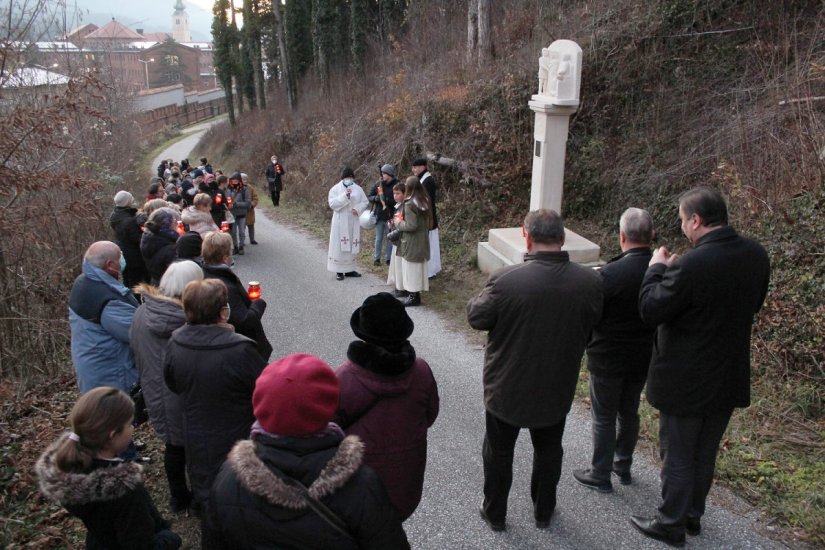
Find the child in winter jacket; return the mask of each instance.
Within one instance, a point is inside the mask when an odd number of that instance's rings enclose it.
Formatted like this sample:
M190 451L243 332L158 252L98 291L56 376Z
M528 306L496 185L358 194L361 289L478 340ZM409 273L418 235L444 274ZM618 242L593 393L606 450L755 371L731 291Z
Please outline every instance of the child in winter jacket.
M73 515L81 519L87 528L86 547L90 549L116 548L123 549L178 549L181 545L181 538L170 530L170 523L161 517L143 483L142 469L140 465L117 458L127 447L133 434L134 405L130 397L120 390L109 387L98 387L82 395L71 412L72 431L63 435L44 452L35 467L41 491L47 498L59 502Z

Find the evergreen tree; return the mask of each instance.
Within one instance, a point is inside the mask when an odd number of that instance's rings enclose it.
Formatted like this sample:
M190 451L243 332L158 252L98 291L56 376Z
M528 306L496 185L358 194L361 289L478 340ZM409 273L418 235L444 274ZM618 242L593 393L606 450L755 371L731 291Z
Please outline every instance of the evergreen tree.
M306 0L288 0L285 5L284 18L284 27L286 42L286 48L289 58L289 64L297 82L313 65L314 53L313 42L306 37L311 36L313 16L312 11L313 3Z
M328 88L329 84L330 68L336 55L336 41L338 6L337 0L312 0L312 32L314 56L313 56L316 72L324 87Z
M254 41L254 30L256 23L252 8L252 0L243 0L243 4L242 11L244 24L239 36L238 69L242 85L241 85L244 97L246 97L250 110L254 110L257 105L256 97L255 74L253 59L255 46Z
M235 55L232 47L231 32L227 16L227 12L230 8L229 0L216 0L213 9L213 21L212 25L213 43L213 64L218 79L225 92L225 97L230 123L235 124L232 78L235 71Z
M251 6L252 18L254 22L251 33L251 46L250 51L253 68L254 81L259 105L261 109L266 109L265 82L265 78L263 68L262 49L263 51L262 34L263 24L266 17L271 17L271 12L264 7L267 3L262 0L251 0Z
M382 39L385 45L389 45L391 41L400 34L406 16L407 0L378 0L379 18L379 27Z
M352 64L357 73L363 74L365 68L364 64L367 46L367 37L369 25L369 21L368 0L351 0L350 27L350 49Z

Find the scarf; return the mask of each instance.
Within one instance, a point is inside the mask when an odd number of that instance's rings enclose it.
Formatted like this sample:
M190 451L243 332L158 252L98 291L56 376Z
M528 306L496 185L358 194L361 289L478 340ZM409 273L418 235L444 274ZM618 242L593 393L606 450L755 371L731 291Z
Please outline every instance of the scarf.
M324 437L330 435L340 436L342 440L345 436L343 431L335 422L329 422L325 428L317 432L303 436L301 437ZM287 437L271 433L265 430L261 425L257 419L251 427L250 435L250 439L254 441L258 437L262 435L277 439Z

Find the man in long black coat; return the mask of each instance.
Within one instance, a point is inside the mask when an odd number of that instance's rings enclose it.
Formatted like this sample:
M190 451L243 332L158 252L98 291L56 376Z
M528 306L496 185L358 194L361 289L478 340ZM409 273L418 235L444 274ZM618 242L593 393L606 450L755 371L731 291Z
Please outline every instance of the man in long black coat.
M584 485L602 492L612 492L611 471L617 474L622 484L630 484L632 458L639 432L639 420L638 409L652 351L654 327L645 325L638 314L638 298L640 287L652 255L650 247L654 232L652 218L646 210L631 207L621 215L619 237L622 254L612 259L599 271L604 285L604 302L602 318L594 330L587 348L593 441L591 468L574 471L574 478Z
M655 518L631 517L633 525L648 536L674 544L684 544L685 533L699 535L707 495L711 486L719 444L734 409L750 405L750 340L753 321L766 296L770 273L769 258L764 248L755 241L741 237L728 223L727 205L718 191L699 187L680 196L679 211L682 231L695 248L680 257L661 247L655 251L642 284L639 300L640 315L645 322L658 325L647 383L647 399L660 413L660 437L664 462L661 475L663 501Z
M504 531L515 443L521 428L529 428L534 451L531 491L536 527L548 528L556 505L556 489L560 476L563 456L562 441L566 418L572 404L582 356L592 330L600 318L602 309L602 281L593 270L571 262L567 251L561 251L565 234L561 217L553 210L540 210L529 213L525 221L528 254L524 263L501 268L491 275L481 293L470 300L467 306L468 322L474 329L489 331L483 375L486 430L482 454L484 465L484 500L479 514L493 531Z

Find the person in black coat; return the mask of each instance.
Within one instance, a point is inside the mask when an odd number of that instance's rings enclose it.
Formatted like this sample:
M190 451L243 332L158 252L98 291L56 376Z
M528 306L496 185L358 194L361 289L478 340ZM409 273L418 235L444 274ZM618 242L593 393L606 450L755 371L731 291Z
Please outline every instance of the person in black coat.
M604 298L602 318L594 329L587 350L593 438L593 454L590 468L573 471L574 478L584 485L602 492L612 492L611 471L617 475L622 484L627 485L632 481L630 469L639 431L638 409L652 351L654 327L649 327L642 322L638 310L638 298L640 286L652 254L650 248L654 233L652 218L646 210L631 207L621 215L619 238L622 254L610 260L599 272L603 282Z
M268 184L268 188L274 206L278 206L282 189L282 177L285 173L285 170L278 160L276 155L272 155L270 163L265 170L265 174Z
M398 182L395 176L395 170L392 165L386 164L381 167L381 179L374 184L367 197L372 209L376 214L377 223L375 227L376 234L374 245L374 265L380 265L382 246L386 248L384 254L386 265L390 265L393 244L386 240L386 236L389 230L388 223L394 214L396 205L393 195L393 188Z
M201 514L206 504L212 483L227 454L236 441L246 438L253 422L252 397L256 379L266 364L258 353L253 341L235 332L228 322L227 288L220 280L206 279L187 283L182 298L187 324L173 332L167 347L164 365L164 378L169 389L180 396L187 464L193 497L192 508L196 514Z
M294 354L268 365L256 382L252 400L256 421L251 431L251 440L241 441L234 446L214 483L204 526L203 547L242 549L260 548L303 549L308 548L338 550L362 549L389 550L410 548L401 523L377 474L362 463L365 448L357 436L345 437L340 427L331 422L339 399L338 381L330 366L312 355ZM339 527L333 527L334 520L323 519L302 494L298 484L308 488L309 495L323 504L338 519Z
M178 212L169 207L162 207L154 210L144 225L144 233L140 245L141 253L147 267L151 284L157 286L169 265L176 259L176 242L179 236L177 232L177 223L180 218Z
M140 245L143 234L140 223L137 217L137 210L134 205L134 197L127 191L119 191L114 198L115 206L110 216L110 225L115 235L115 242L120 248L126 261L126 267L122 274L124 286L130 289L138 285L149 281L148 273L140 249Z
M228 290L228 301L231 311L228 322L234 327L237 332L254 340L256 344L258 351L264 360L268 360L272 351L272 347L266 336L261 320L268 304L261 298L251 301L244 285L230 267L232 260L231 252L232 244L231 238L228 234L220 232L213 232L206 235L202 247L204 277L210 279L219 279L225 284Z
M59 502L74 516L82 520L87 529L86 548L93 550L111 549L146 550L175 549L181 546L181 538L170 530L170 523L161 517L143 483L142 467L134 462L125 462L117 457L127 448L133 432L134 404L129 396L117 389L103 386L91 390L81 396L71 412L72 431L63 435L44 452L35 466L41 492L49 499Z
M660 441L663 458L662 479L662 501L654 518L631 516L632 524L645 534L672 544L683 544L686 534L700 534L706 498L711 486L719 445L734 408L750 406L750 343L753 321L766 296L770 275L769 258L764 248L755 241L741 237L728 223L727 205L717 190L697 188L684 193L679 199L679 216L683 232L694 248L682 256L670 253L664 246L655 251L641 286L638 309L644 322L658 326L647 381L647 401L660 411Z

